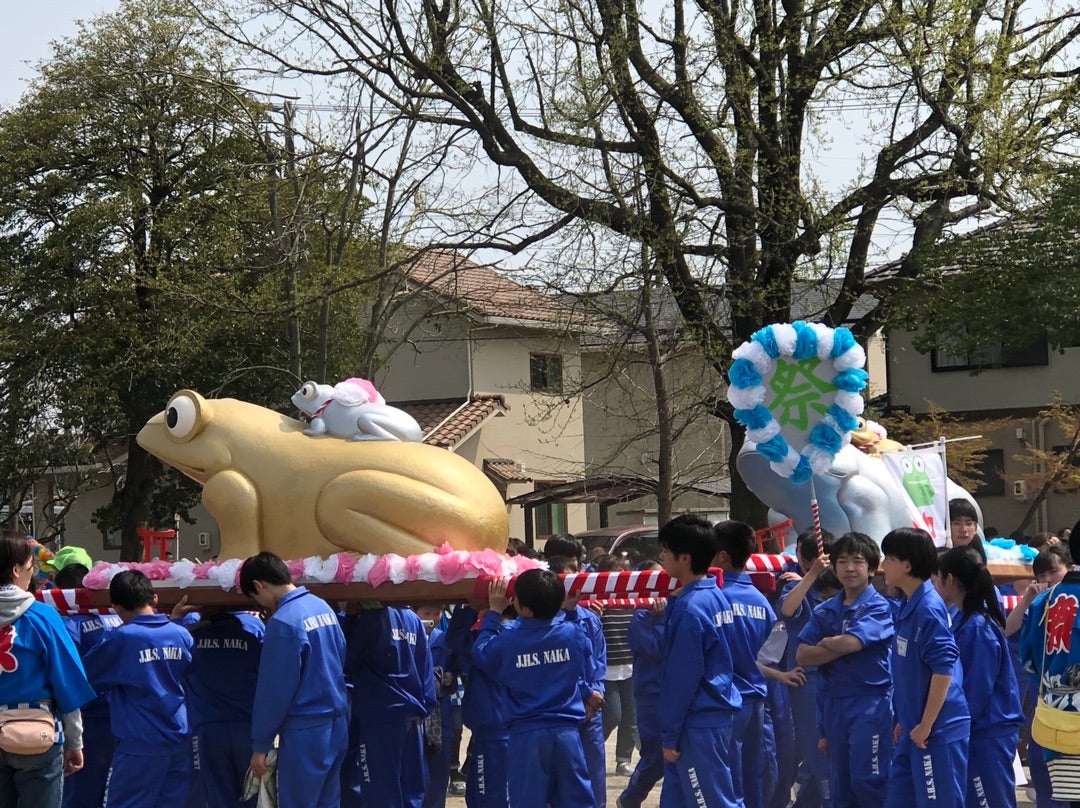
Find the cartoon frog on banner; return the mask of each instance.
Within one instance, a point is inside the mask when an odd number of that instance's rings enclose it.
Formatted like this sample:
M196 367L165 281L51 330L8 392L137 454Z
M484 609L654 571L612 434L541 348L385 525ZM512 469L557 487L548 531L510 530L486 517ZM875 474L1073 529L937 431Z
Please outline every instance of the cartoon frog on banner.
M312 419L304 433L313 436L326 435L353 440L383 440L422 441L422 430L413 417L403 410L386 404L385 400L369 380L357 378L349 378L333 386L307 381L291 398L292 403Z
M194 391L182 390L173 395L164 411L150 419L136 438L147 451L203 485L202 502L220 526L222 558L244 557L266 549L287 558L315 555L326 556L343 549L364 553L409 555L428 552L446 541L457 550L505 549L508 533L507 509L500 494L484 473L459 455L421 442L390 440L311 440L302 422L260 406L233 399L206 399Z

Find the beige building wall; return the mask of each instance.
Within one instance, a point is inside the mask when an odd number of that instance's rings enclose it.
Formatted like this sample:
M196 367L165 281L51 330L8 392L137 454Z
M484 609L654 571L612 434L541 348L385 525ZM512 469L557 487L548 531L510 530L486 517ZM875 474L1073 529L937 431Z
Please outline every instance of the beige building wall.
M1004 425L985 434L990 439L990 449L1001 470L983 490L973 492L983 511L985 525L995 527L1004 535L1009 535L1020 525L1037 492L1026 488L1020 481L1031 472L1031 466L1022 461L1027 445L1049 450L1066 445L1071 436L1063 434L1056 425L1037 416L1049 403L1057 392L1067 401L1080 401L1080 348L1068 348L1061 352L1049 350L1046 366L988 368L975 375L965 370L934 372L930 354L921 354L913 346L914 333L893 330L888 336L888 385L891 406L908 406L915 415L928 412L930 402L973 424L972 433L978 420L1004 419ZM1073 525L1079 515L1075 494L1050 492L1024 531L1028 535L1043 531L1054 532Z
M393 401L407 401L438 398L466 397L469 391L470 374L469 343L473 325L467 318L455 315L431 316L430 306L417 299L395 316L387 333L388 339L382 354L387 363L375 374L375 383L386 399Z

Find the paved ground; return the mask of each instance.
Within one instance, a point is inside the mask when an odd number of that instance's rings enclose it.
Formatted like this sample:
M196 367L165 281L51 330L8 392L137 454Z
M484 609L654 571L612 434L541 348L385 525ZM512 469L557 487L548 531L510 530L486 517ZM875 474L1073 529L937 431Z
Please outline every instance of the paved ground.
M627 778L609 774L615 770L614 751L615 737L613 733L607 745L609 775L607 779L607 787L608 799L607 808L615 808L615 800L625 786ZM650 796L643 804L643 808L658 808L659 802L659 784ZM465 799L460 797L448 797L446 804L447 808L465 808ZM1027 799L1023 787L1017 790L1018 807L1033 806L1033 802ZM463 751L467 745L467 729L466 736L461 743ZM636 763L636 756L633 762Z

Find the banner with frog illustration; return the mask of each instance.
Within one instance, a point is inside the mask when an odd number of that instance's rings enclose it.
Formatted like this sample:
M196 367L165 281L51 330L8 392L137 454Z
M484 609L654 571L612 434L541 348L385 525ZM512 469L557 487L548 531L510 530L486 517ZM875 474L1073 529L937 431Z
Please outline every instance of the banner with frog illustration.
M937 546L945 546L949 536L948 501L945 466L941 447L934 446L885 452L880 456L890 473L907 495L907 504L912 520L912 526L924 529L932 535Z

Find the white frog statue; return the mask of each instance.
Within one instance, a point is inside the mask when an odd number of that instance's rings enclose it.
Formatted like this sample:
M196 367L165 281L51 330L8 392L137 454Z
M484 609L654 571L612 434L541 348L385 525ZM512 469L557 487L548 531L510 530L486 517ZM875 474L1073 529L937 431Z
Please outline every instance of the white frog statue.
M310 418L310 423L303 433L310 436L327 435L356 441L371 440L422 441L422 429L414 418L403 410L386 404L385 400L369 380L357 378L349 378L333 386L307 381L291 398L292 403Z

